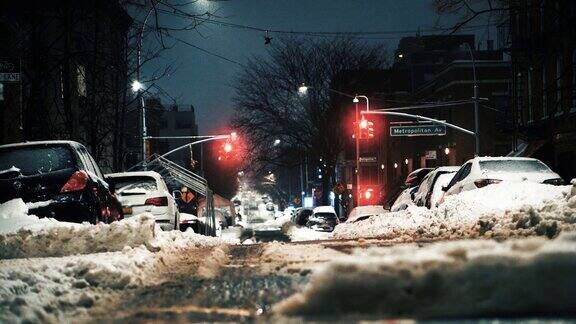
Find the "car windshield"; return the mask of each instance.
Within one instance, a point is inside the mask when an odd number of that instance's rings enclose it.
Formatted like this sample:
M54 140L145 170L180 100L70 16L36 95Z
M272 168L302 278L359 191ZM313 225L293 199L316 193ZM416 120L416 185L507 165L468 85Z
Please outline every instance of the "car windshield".
M67 146L55 146L25 146L0 149L0 171L7 170L13 167L19 169L22 175L27 176L52 172L74 167L75 160L71 151Z
M481 170L485 171L500 172L520 173L523 172L551 172L551 170L543 163L537 160L491 160L487 161L481 161L479 162Z
M116 193L120 195L124 195L144 193L157 190L157 183L155 179L151 177L122 177L120 178L115 178L110 182L113 182L116 189Z

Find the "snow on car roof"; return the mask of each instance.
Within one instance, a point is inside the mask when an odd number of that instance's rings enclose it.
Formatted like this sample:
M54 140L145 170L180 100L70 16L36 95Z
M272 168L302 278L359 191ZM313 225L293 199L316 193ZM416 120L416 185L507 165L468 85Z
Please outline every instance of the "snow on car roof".
M335 209L331 206L318 206L313 209L313 213L335 213Z
M143 177L147 176L155 178L157 180L162 179L162 176L158 173L154 171L136 171L134 172L126 172L114 173L106 174L105 176L110 178L131 177Z
M439 171L445 172L443 171L450 172L454 172L458 171L461 167L462 166L441 166L443 167L439 167L434 170L434 171L438 172Z
M1 145L0 148L22 147L26 146L45 145L65 145L78 146L82 145L81 143L73 141L67 140L53 140L49 141L36 141L24 142Z

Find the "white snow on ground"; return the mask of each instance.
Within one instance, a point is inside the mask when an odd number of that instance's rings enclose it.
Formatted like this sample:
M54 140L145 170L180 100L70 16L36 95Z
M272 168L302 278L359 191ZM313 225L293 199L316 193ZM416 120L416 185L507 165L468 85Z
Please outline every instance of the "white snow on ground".
M31 257L47 257L119 251L123 250L125 246L136 247L143 245L154 251L163 248L181 248L195 246L221 244L221 240L196 234L190 231L184 233L177 231L164 232L159 229L152 215L144 214L108 224L100 224L94 225L87 223L79 224L60 222L53 219L39 218L33 215L27 215L28 210L25 204L19 198L0 205L0 259Z
M63 316L66 312L66 318L73 318L86 315L86 311L98 300L100 293L107 292L140 285L147 280L147 275L153 272L155 263L154 254L144 247L134 248L126 247L123 251L77 256L71 256L56 258L43 258L0 260L0 322L60 322L64 320Z
M305 227L301 227L292 225L287 228L286 233L290 238L292 242L301 241L324 240L331 238L332 233L328 232L322 232L318 231Z
M193 247L211 246L225 243L219 239L196 234L190 229L184 233L179 231L161 231L151 215L144 214L109 224L76 224L64 223L49 219L39 219L35 216L27 214L26 205L20 200L14 200L0 205L0 224L2 231L0 235L0 322L20 322L28 320L35 322L58 322L78 316L86 315L86 311L100 298L120 289L147 284L152 284L151 279L156 272L157 267L164 264L164 258L182 255L179 251Z
M382 214L357 222L340 224L335 228L334 238L378 237L401 240L411 240L419 238L431 238L438 239L485 236L542 235L554 236L562 229L570 229L576 227L576 192L573 186L555 186L531 183L501 183L447 197L445 203L436 208L429 210L423 207L410 206L407 210Z
M397 318L407 317L425 318L430 317L453 318L532 316L546 314L556 316L575 316L576 310L576 232L567 232L552 240L541 238L528 238L512 240L501 243L489 240L456 241L433 244L422 248L413 243L390 248L378 247L355 251L353 255L337 258L329 263L320 271L313 274L310 282L303 291L275 305L272 312L283 315L327 315L366 314Z

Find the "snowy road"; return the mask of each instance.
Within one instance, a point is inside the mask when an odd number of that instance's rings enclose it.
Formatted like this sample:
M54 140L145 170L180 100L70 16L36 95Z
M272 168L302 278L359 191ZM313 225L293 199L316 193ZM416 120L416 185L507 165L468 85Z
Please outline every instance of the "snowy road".
M73 224L45 220L40 223L34 215L28 215L26 205L16 200L0 206L1 222L28 224L15 231L7 227L0 235L0 322L99 322L265 320L357 320L453 318L573 318L576 314L576 210L576 184L533 195L519 191L505 208L486 203L488 214L480 214L467 194L435 210L412 208L402 212L378 215L361 222L339 225L334 236L291 226L278 219L258 219L244 227L228 227L223 238L205 237L192 232L160 231L150 215L145 214L107 225ZM495 196L510 188L494 186L488 194Z

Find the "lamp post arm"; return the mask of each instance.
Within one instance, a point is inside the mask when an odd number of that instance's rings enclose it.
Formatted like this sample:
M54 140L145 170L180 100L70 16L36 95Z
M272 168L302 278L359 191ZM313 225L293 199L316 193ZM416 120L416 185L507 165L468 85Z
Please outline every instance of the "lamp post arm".
M439 120L423 116L404 113L387 111L381 111L375 110L377 111L362 111L361 114L366 115L366 114L381 115L388 115L405 117L425 120L441 124L459 131L471 135L475 135L474 132L458 126L456 125Z
M161 158L163 158L171 154L184 148L192 146L198 144L211 141L218 140L226 139L230 139L232 137L229 135L215 135L217 136L212 136L208 138L206 138L193 142L185 144L174 149L157 157L153 160L147 163L150 164Z

